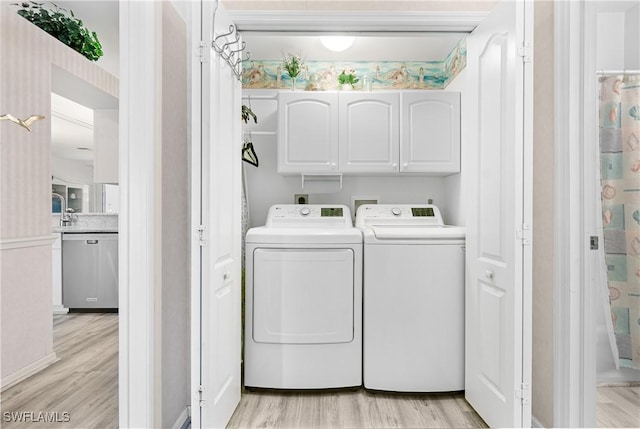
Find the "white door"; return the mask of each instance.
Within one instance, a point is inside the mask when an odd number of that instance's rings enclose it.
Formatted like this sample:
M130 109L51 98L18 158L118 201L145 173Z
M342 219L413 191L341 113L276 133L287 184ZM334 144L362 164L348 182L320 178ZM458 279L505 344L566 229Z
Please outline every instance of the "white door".
M211 38L228 32L231 24L221 4L215 12L215 23L212 31L215 2L203 1L201 14L202 38L205 42L202 64L196 56L195 61L201 71L201 107L200 123L194 126L193 134L201 134L193 150L194 206L199 206L201 213L194 213L192 219L194 235L193 269L192 328L192 354L192 423L193 427L225 427L239 402L241 389L241 281L240 262L241 240L241 189L240 185L241 171L241 85L229 65L211 47ZM236 40L232 34L227 40L218 39L219 45ZM198 225L205 227L198 239ZM237 50L237 43L231 43L230 49ZM193 40L195 53L199 40ZM194 79L200 79L194 72Z
M399 144L399 97L397 93L370 94L364 94L357 92L340 93L339 100L339 124L340 172L398 172Z
M469 195L475 195L470 207L477 207L477 214L468 222L467 239L465 387L467 400L491 427L529 427L531 423L530 389L531 341L531 260L529 230L531 215L531 99L532 67L529 49L523 49L524 41L532 41L532 2L504 1L481 23L467 40L469 88L468 103L465 107L471 127L468 132L470 138L467 177Z

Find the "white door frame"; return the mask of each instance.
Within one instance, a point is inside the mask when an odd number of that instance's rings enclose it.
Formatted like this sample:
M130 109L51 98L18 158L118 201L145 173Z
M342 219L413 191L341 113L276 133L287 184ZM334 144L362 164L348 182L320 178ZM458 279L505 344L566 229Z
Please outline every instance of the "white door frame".
M155 193L155 185L157 142L160 135L160 123L158 101L161 96L159 87L161 68L158 64L158 4L152 2L120 1L120 33L119 165L120 195L119 234L119 427L154 427L155 401L155 374L159 360L156 350L157 343L154 337L156 330L155 300L157 295L157 258L155 229L159 223L158 197Z
M553 425L557 427L595 427L596 388L594 287L596 286L593 270L597 253L589 250L589 235L600 235L595 229L597 212L595 195L598 161L593 145L597 140L595 38L596 34L595 7L593 2L556 1L555 5L555 82L554 207L554 340Z

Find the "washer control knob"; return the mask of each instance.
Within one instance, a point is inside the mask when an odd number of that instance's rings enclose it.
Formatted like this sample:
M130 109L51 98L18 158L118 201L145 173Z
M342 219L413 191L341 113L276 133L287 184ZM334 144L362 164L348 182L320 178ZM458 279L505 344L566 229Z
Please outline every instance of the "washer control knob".
M391 209L392 214L395 216L399 216L401 213L401 212L400 208L395 207Z
M306 216L310 214L310 209L307 207L305 207L301 209L300 212L301 215Z

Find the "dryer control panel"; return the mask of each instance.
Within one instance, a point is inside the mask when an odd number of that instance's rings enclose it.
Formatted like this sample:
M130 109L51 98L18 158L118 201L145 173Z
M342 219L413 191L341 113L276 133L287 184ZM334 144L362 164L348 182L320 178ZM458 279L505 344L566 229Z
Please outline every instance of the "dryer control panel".
M409 225L432 226L443 226L444 222L437 206L428 204L427 205L415 204L366 204L359 207L356 214L356 227L364 228L369 225Z
M348 207L343 205L275 205L271 207L267 216L266 227L285 227L289 228L302 227L325 227L338 228L342 227L349 228L353 227L350 211Z

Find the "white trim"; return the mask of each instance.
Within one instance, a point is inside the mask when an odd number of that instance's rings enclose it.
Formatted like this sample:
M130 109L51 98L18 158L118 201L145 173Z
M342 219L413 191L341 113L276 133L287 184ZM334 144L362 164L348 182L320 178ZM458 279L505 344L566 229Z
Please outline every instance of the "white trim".
M381 11L372 12L362 11L317 11L313 10L297 11L280 11L232 10L227 12L241 31L297 31L304 32L327 31L337 31L344 32L346 28L351 32L360 32L364 31L377 32L471 32L488 14L484 12L431 12L419 11L403 12Z
M601 193L599 182L600 175L595 173L600 170L598 119L597 68L597 4L593 2L585 2L583 16L583 65L580 73L583 79L582 127L583 135L581 144L582 176L575 178L582 183L582 203L580 211L583 218L581 236L581 256L583 263L583 293L578 323L581 328L582 384L581 395L578 399L581 408L580 412L581 418L580 423L582 427L595 427L597 422L596 417L597 398L596 381L597 377L596 348L597 343L595 311L603 311L595 306L602 302L596 300L595 289L599 284L600 264L604 264L604 258L600 259L600 252L590 250L589 237L593 235L602 235L602 229L596 229L602 215L598 207L596 199ZM604 247L604 238L599 241Z
M60 360L54 351L48 355L26 366L15 372L4 377L0 382L0 391L4 391L9 388L50 366L51 365Z
M4 239L0 240L0 251L7 250L19 249L23 248L45 246L51 246L56 239L56 237L51 235L47 235L45 236L27 237Z
M534 416L532 416L531 421L531 427L534 428L544 428L544 425Z
M554 55L555 79L555 101L554 200L554 274L553 403L553 427L595 427L595 338L593 325L592 298L591 257L587 250L589 220L592 214L584 214L589 204L584 196L590 194L591 185L585 186L585 180L592 171L584 162L591 162L583 143L594 136L584 121L593 117L588 113L596 100L593 96L593 82L589 82L585 72L588 67L594 67L590 75L595 76L595 62L593 56L587 53L587 47L596 44L589 38L595 31L592 19L587 18L594 11L588 2L555 2L555 51Z
M186 406L182 412L180 414L172 426L172 429L181 429L188 426L190 421L190 407Z
M191 54L188 64L189 69L190 107L191 128L190 133L191 203L191 227L192 231L190 247L191 277L190 310L191 315L190 370L191 428L197 429L201 427L201 419L200 398L198 390L201 383L201 320L201 250L198 238L197 229L201 223L201 121L202 110L201 101L201 65L199 57L199 41L208 39L201 36L202 22L201 2L191 2L188 38L188 44L192 47Z
M154 427L154 391L156 384L154 377L155 364L154 353L155 266L154 262L155 246L154 232L155 228L155 149L157 137L157 85L158 80L156 30L158 5L153 2L120 1L120 101L119 106L120 142L119 179L120 183L119 268L119 427Z
M55 315L63 315L68 313L69 311L70 310L62 305L53 305L52 308L52 313Z

